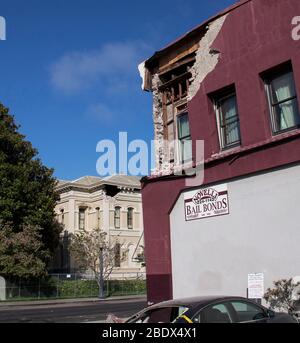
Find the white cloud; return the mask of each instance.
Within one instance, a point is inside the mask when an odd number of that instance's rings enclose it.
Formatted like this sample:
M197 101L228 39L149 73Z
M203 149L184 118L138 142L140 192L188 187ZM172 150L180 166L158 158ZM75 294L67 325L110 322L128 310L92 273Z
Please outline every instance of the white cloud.
M86 111L85 114L86 117L95 121L99 121L108 124L108 123L112 123L115 116L118 115L117 113L106 105L102 103L98 103L89 106Z
M137 66L140 62L151 50L147 45L140 41L130 41L128 42L120 42L108 43L102 46L99 50L81 51L67 53L60 58L51 67L51 84L58 91L69 94L74 94L92 87L103 87L116 90L123 89L126 84L134 79L138 75Z

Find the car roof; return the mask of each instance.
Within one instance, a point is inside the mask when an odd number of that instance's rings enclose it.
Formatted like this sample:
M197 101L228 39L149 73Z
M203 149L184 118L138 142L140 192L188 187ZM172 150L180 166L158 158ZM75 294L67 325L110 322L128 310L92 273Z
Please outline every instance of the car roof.
M164 307L175 306L183 306L191 308L198 307L204 307L210 303L226 301L227 300L236 300L251 301L250 299L242 298L244 297L234 296L218 296L215 295L211 296L202 296L185 298L181 298L162 302L152 305L147 309L152 309Z

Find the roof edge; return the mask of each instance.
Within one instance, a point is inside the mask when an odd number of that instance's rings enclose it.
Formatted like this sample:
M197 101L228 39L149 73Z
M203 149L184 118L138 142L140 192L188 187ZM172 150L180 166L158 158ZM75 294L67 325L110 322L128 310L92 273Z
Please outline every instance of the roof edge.
M225 15L246 4L255 0L240 0L239 2L226 8L220 12L219 12L215 15L209 18L186 33L178 38L173 42L169 44L165 47L162 49L155 52L154 55L142 63L144 63L146 67L147 66L153 62L155 60L163 55L175 45L192 35L197 31L201 29L206 26L213 21Z

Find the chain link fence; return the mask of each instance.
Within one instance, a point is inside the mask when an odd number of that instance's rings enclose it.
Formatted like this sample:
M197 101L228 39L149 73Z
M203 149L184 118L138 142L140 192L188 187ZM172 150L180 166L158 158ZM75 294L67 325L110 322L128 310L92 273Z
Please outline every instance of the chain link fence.
M99 289L98 284L93 275L85 274L50 274L48 279L30 280L15 280L13 283L6 279L6 285L5 290L0 289L0 293L5 294L6 301L23 300L63 299L72 298L81 298L98 297L99 293ZM146 294L146 277L145 273L122 273L111 275L109 280L105 280L104 290L106 297L118 296L139 295Z

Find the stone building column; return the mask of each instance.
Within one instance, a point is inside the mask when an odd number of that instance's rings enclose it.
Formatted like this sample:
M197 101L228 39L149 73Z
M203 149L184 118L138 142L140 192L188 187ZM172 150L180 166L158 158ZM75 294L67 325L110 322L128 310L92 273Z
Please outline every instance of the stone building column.
M70 199L69 202L69 229L68 227L69 232L74 233L77 228L76 225L75 207L75 199Z

